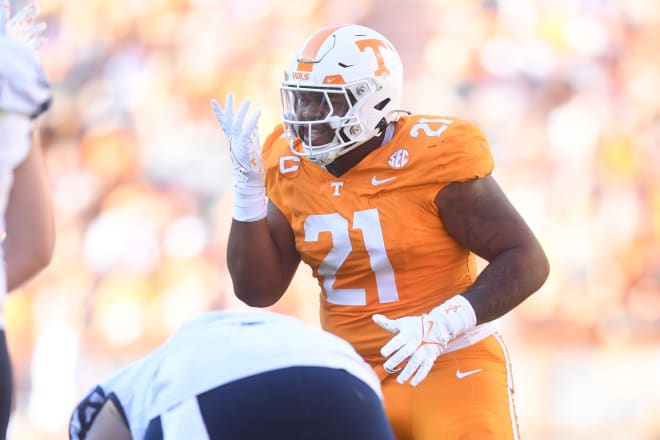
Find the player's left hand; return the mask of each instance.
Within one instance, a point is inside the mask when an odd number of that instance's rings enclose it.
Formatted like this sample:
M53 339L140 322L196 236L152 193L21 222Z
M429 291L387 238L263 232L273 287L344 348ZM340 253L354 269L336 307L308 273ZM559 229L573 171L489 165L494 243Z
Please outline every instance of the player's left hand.
M384 364L384 369L389 373L393 373L402 369L396 367L407 359L410 358L403 370L396 379L401 385L413 376L410 385L415 386L424 380L431 369L436 359L444 350L447 344L453 337L447 323L428 314L394 319L389 319L380 314L375 314L372 318L376 324L388 331L397 334L388 343L381 348L381 355L389 358Z
M40 11L37 1L30 3L21 9L12 17L9 0L0 0L0 34L5 33L12 40L26 45L33 50L35 50L42 46L47 39L42 35L46 28L46 23L42 21L37 21Z
M36 3L32 3L17 13L15 17L10 18L10 9L9 0L0 0L0 111L15 113L33 119L47 109L51 99L51 92L49 83L34 50L45 40L40 35L45 27L44 23L36 23L35 19L39 12Z
M415 386L425 379L436 359L446 348L448 343L456 337L467 332L476 326L477 320L475 312L471 304L464 296L459 294L452 297L426 314L395 319L389 319L382 315L378 314L373 315L374 322L384 329L397 335L381 348L381 355L389 358L384 364L384 369L391 374L400 370L399 364L410 358L400 375L396 379L402 384L412 377L410 384Z

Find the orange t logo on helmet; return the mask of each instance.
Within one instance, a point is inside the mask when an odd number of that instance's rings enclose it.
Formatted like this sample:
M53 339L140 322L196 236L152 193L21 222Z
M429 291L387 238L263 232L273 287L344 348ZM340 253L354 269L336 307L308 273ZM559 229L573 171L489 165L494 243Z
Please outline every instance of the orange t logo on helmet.
M373 52L376 57L378 65L378 69L374 73L375 76L380 76L384 74L389 74L390 72L388 68L385 65L380 49L386 47L385 43L381 40L375 39L367 39L354 42L363 53L366 48L371 48Z

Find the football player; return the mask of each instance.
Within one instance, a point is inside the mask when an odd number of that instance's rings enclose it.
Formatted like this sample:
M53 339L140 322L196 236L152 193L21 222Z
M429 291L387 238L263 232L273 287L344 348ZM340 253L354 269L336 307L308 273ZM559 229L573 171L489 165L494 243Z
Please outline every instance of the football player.
M516 307L544 284L549 272L549 263L537 239L491 175L494 165L488 140L479 128L467 120L445 114L413 114L401 109L403 67L394 46L380 33L360 25L338 25L319 29L304 42L292 60L281 85L282 122L260 147L257 126L259 111L248 117L248 100L235 112L231 93L223 106L213 100L213 109L228 140L233 166L233 216L226 257L237 297L251 306L271 306L285 293L301 260L310 266L320 286L320 317L323 328L349 341L373 367L381 380L387 412L398 440L452 438L517 438L518 432L509 359L494 321ZM476 255L488 261L484 270L477 274Z
M33 136L33 120L48 108L51 97L51 91L41 66L34 51L42 42L41 34L46 24L34 21L39 11L36 4L28 5L10 19L9 0L0 0L0 242L0 320L0 438L5 438L11 411L13 391L11 365L4 327L4 313L2 305L6 294L21 285L49 264L54 244L54 230L49 185L43 161L41 149Z
M70 439L81 440L164 439L311 439L386 440L394 438L384 411L379 381L373 371L347 342L325 331L308 326L298 319L270 312L215 311L205 314L186 323L160 347L147 356L129 365L115 375L95 386L73 411L69 429Z

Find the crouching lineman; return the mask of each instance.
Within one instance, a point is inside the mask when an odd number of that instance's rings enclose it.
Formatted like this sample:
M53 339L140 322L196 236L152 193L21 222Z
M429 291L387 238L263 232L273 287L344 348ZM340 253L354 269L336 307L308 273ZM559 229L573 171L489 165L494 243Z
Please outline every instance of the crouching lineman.
M69 436L71 440L124 439L288 439L394 440L393 434L385 415L379 382L374 372L347 342L322 330L310 327L295 318L269 312L243 312L215 311L203 315L185 324L159 348L94 387L76 407L70 419Z

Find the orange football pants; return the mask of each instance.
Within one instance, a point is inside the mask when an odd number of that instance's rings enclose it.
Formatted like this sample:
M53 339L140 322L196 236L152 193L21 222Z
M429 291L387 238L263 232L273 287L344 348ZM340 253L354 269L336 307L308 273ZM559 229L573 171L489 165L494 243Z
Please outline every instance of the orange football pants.
M402 385L396 382L397 373L388 376L380 364L374 368L381 379L387 415L398 440L519 439L519 432L513 397L514 392L508 353L501 337L496 333L473 345L438 357L428 376L415 388L407 383Z

